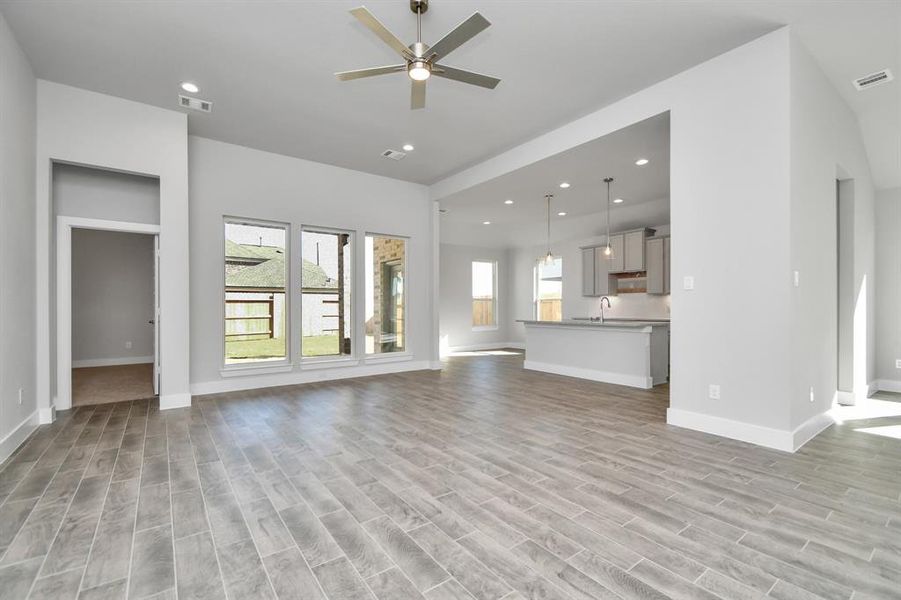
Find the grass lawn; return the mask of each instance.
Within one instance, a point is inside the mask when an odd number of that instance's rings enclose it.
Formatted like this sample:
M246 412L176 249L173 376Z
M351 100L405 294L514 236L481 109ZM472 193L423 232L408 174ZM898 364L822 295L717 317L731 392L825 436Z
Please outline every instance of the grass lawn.
M226 341L226 354L229 359L272 359L285 358L285 340L281 338L268 339L235 341L231 340ZM330 335L323 335L319 336L306 336L302 338L303 356L313 356L334 355L338 354L338 340L336 336Z

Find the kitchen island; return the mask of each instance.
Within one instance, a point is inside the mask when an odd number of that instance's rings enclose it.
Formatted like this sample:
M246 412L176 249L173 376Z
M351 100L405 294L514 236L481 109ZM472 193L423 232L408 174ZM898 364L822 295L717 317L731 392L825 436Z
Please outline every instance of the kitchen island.
M524 368L539 371L646 389L667 382L669 366L669 323L665 321L610 320L602 322L584 319L568 319L561 321L519 320L524 324L526 335Z

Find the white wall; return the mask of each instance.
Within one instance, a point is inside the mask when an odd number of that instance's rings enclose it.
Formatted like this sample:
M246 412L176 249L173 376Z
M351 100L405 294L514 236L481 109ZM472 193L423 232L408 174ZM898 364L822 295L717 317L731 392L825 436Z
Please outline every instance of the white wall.
M120 364L144 361L153 355L153 326L147 322L154 318L154 244L152 235L82 229L72 231L72 364L114 361Z
M879 383L879 387L890 391L901 392L901 369L896 368L895 361L901 358L901 187L877 191L875 212L876 216L876 318L877 325L876 376Z
M33 236L34 226L34 192L36 117L35 111L36 83L31 67L4 20L0 14L0 283L0 394L0 463L4 460L31 431L36 424L35 357L35 288ZM21 405L18 398L20 388L22 392Z
M56 215L60 215L140 223L159 224L160 210L160 189L159 180L155 178L57 163L53 168L52 179L52 196Z
M779 447L791 447L790 416L790 234L789 31L780 29L435 184L431 189L434 200L532 163L662 112L671 111L671 154L672 296L672 372L670 422ZM708 399L708 384L720 384L722 400ZM679 284L688 274L695 278L695 289L687 292Z
M582 260L581 247L601 244L606 241L606 236L593 236L585 238L562 240L551 243L552 254L563 259L562 304L563 318L598 316L600 312L600 298L582 296ZM513 342L525 342L524 326L514 321L534 319L533 297L534 279L533 270L537 262L546 252L544 244L529 247L511 249L511 307L509 317L510 337ZM611 307L604 312L608 317L670 318L670 296L637 293L610 296ZM652 226L658 235L666 235L671 228L667 225Z
M187 118L185 114L45 81L39 81L37 99L38 126L37 135L35 255L37 262L37 302L38 312L37 347L37 396L43 422L51 420L52 384L56 378L50 371L53 363L50 320L53 269L50 255L55 228L52 209L51 170L55 161L159 178L159 205L161 282L160 287L162 378L160 404L163 409L190 404L189 383L189 263L185 258L189 253L187 130Z
M423 186L192 136L189 140L191 211L191 386L195 394L262 387L417 368L430 368L437 345L432 323L436 318L433 307L433 232L435 208ZM331 368L301 366L299 359L283 373L220 373L223 361L223 216L253 218L291 224L290 255L293 261L292 280L297 283L300 226L337 228L355 231L357 266L363 266L363 236L368 232L408 237L406 287L409 356L399 363L396 356L381 356L359 362L350 361ZM361 352L364 278L363 268L356 268L352 293L357 326L354 337L356 351ZM299 357L300 306L290 305L291 356Z
M790 237L791 269L799 271L801 285L791 288L791 429L797 428L830 408L837 389L837 362L838 314L837 310L836 179L850 180L853 187L853 319L851 337L853 341L853 393L859 398L867 397L869 384L874 378L875 352L875 324L874 195L868 162L857 119L802 45L793 37L791 41L790 69L791 133L791 221Z
M513 340L509 337L511 321L509 307L514 298L509 282L512 275L508 249L447 244L440 244L440 341L442 349L452 350L457 349L499 347ZM494 261L497 265L497 329L472 329L472 261Z

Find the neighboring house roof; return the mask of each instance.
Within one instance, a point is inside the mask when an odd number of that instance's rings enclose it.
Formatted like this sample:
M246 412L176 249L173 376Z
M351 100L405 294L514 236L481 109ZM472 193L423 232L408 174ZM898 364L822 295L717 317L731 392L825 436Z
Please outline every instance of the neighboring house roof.
M234 263L248 262L247 266L226 269L226 288L259 289L277 289L285 287L285 258L282 249L271 247L238 244L226 239L226 261ZM303 259L303 288L324 289L337 289L337 281L328 277L322 267Z

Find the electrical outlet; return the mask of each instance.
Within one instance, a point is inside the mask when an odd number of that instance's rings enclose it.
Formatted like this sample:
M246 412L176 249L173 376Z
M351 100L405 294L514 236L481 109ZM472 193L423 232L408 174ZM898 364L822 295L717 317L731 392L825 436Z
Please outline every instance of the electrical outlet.
M897 369L901 369L901 359L897 359L895 364L896 368Z
M710 384L708 391L709 398L714 400L718 400L721 398L721 394L720 385L716 384Z
M22 406L23 400L23 388L19 387L21 388L18 388L18 404Z
M794 270L796 271L793 271L793 279L794 287L799 287L800 283L800 273L798 270Z
M125 344L125 348L128 349L132 349L132 341L126 341Z
M683 290L694 290L694 276L685 276L683 279Z
M815 394L813 386L811 386L809 392L809 400L811 403L815 402Z

